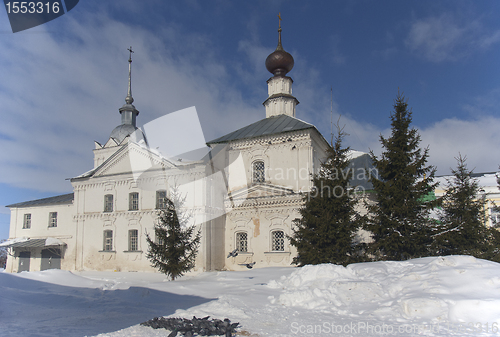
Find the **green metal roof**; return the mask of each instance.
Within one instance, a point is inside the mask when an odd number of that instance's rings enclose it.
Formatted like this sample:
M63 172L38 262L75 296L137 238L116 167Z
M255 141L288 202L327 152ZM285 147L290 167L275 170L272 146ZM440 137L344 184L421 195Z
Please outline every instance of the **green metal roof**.
M276 134L306 129L315 128L313 125L302 121L296 118L285 115L279 115L266 118L249 125L219 138L213 140L207 143L208 144L224 143L236 140L247 139Z

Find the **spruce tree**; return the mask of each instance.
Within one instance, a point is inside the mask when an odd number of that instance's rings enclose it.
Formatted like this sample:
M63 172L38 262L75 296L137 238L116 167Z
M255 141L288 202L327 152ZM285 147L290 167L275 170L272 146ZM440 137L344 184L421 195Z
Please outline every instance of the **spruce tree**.
M440 222L437 232L433 235L434 239L433 247L436 254L443 255L469 255L481 258L488 249L488 229L486 225L486 220L485 207L487 202L484 195L481 195L478 180L472 177L472 171L467 169L466 158L460 155L456 158L457 162L457 168L452 170L452 178L448 179L442 206L442 211L439 218Z
M165 206L159 211L158 220L158 224L154 226L155 236L153 239L146 232L146 238L149 245L149 249L146 256L151 262L153 266L173 280L195 267L195 260L197 253L200 240L200 232L195 232L195 225L188 226L189 216L178 216L183 201L178 199L175 193L176 204L169 199L166 199Z
M376 202L368 205L369 217L367 229L372 232L374 242L370 244L370 251L375 260L403 260L428 255L430 240L429 213L433 202L428 198L433 192L436 185L433 181L436 168L427 165L429 148L421 149L419 145L421 138L416 129L410 127L412 120L412 111L408 109L408 102L399 92L394 102L394 111L390 114L391 124L391 136L387 138L380 136L383 152L379 159L371 150L371 157L374 166L377 170L378 176L370 178L376 195Z
M342 148L342 140L345 134L339 127L335 142L328 150L328 156L322 164L318 174L314 175L312 180L313 184L312 191L306 194L304 198L305 205L300 210L301 218L295 219L293 233L289 239L291 244L297 248L298 256L294 258L293 263L302 266L308 264L330 263L346 265L357 261L356 247L353 246L353 238L359 227L359 218L355 210L356 200L353 189L349 184L348 160L347 155L349 148Z

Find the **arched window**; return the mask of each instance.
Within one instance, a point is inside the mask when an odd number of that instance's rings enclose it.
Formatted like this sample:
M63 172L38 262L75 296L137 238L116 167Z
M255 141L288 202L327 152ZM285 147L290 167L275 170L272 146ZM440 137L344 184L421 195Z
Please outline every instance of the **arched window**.
M272 231L271 234L271 250L274 251L284 251L284 240L285 236L283 231L279 230L275 231Z
M248 236L246 232L240 232L236 233L236 248L238 252L247 252L248 250Z
M265 181L265 166L263 161L255 161L253 164L253 182L256 183L264 183Z

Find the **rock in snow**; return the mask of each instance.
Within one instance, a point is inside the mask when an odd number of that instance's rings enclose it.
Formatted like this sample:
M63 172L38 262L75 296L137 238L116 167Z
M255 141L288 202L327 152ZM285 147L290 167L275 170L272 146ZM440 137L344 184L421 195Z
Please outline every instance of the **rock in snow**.
M232 323L227 318L223 320L215 319L209 320L209 316L199 319L194 316L191 320L183 318L172 318L158 317L140 324L142 325L151 327L155 329L163 328L172 332L167 337L175 337L179 332L184 336L193 336L196 334L202 336L224 336L231 337L239 323Z

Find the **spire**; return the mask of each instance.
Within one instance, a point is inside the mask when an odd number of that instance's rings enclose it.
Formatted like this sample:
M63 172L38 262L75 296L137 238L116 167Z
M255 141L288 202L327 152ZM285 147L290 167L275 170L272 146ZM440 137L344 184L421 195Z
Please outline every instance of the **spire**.
M121 124L114 129L109 137L114 139L117 144L121 144L124 140L124 139L133 134L135 134L134 141L138 141L141 137L145 140L144 136L140 130L136 126L136 118L139 112L132 103L135 101L132 96L131 83L131 65L132 61L131 56L134 52L131 47L127 49L129 52L129 57L128 61L129 65L128 82L128 88L127 95L125 99L125 103L119 110L121 117ZM137 129L141 132L136 133Z
M276 76L285 76L293 68L294 62L292 55L285 51L282 46L281 37L282 28L281 27L281 16L282 15L278 14L279 21L279 25L278 34L279 32L278 40L278 44L276 50L268 56L265 63L267 70Z
M279 34L278 45L276 49L277 50L284 50L282 46L281 39L281 34L282 30L281 25L281 21L282 21L280 13L278 14L279 22L279 27L278 32Z
M128 48L130 49L126 49L130 52L128 61L129 63L129 70L128 85L128 89L127 96L125 100L126 103L128 104L132 104L134 101L133 96L132 98L131 83L131 65L132 61L131 56L134 52L132 49L132 47Z
M132 103L135 101L132 96L131 87L131 65L132 61L131 56L133 52L132 47L128 49L129 53L129 69L128 84L128 88L127 95L125 99L125 103L119 110L121 117L122 121L122 125L127 124L131 124L135 129L136 125L136 117L139 113L139 112Z
M287 115L295 118L295 106L300 103L292 94L292 85L293 81L290 77L286 76L288 72L292 70L294 63L292 55L285 51L282 46L281 35L282 30L281 25L281 16L279 12L278 16L279 20L278 39L278 44L276 50L268 56L265 62L265 65L268 71L275 75L267 81L268 85L268 97L263 104L266 109L266 117L271 117L279 115Z

